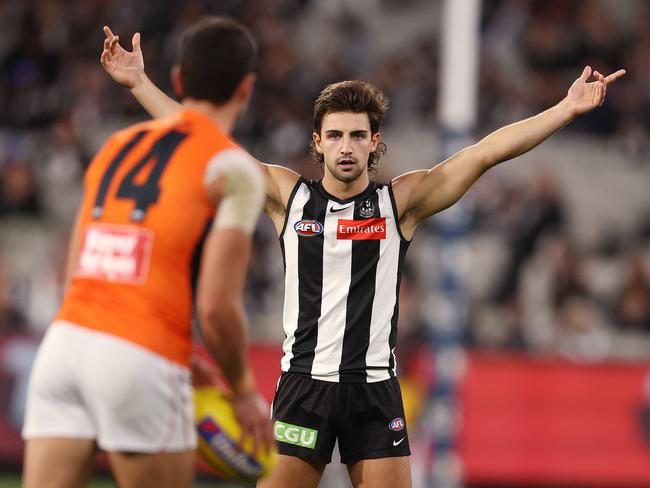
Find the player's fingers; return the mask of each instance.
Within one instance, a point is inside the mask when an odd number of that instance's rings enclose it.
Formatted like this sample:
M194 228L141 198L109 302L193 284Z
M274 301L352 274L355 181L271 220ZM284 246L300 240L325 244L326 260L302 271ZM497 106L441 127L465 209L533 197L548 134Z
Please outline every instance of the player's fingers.
M104 49L100 57L100 63L103 65L105 65L110 62L111 58L110 53L107 49Z
M605 77L605 82L608 83L615 81L626 74L626 70L625 69L621 69Z
M107 25L104 25L103 27L103 31L107 38L111 39L114 35L111 30Z
M270 423L267 416L263 415L265 416L261 416L257 423L255 431L255 455L261 450L264 454L268 454L273 441L272 436L272 432L270 428Z
M254 440L253 451L254 456L256 456L262 451L266 451L264 435L260 424L259 423L255 430Z
M110 49L113 50L119 43L119 36L115 36L110 40L109 45L110 43Z
M246 438L251 437L253 437L254 432L252 427L249 422L241 422L241 430L238 442L240 446L243 446Z
M258 422L258 424L256 428L256 432L255 436L256 440L256 449L255 454L268 452L268 449L266 437L264 429L264 426L262 422Z
M583 81L585 81L589 78L592 73L592 68L589 66L585 66L581 75L579 79Z
M252 442L252 452L254 456L257 455L259 443L258 432L257 426L255 424L251 424L247 430L245 435L240 442L242 446L245 438L251 438Z
M595 91L595 97L597 106L603 105L602 104L604 100L604 89L603 91L604 84L599 82L596 86Z
M140 44L140 34L141 33L137 32L133 35L132 41L133 51L138 53L141 49Z

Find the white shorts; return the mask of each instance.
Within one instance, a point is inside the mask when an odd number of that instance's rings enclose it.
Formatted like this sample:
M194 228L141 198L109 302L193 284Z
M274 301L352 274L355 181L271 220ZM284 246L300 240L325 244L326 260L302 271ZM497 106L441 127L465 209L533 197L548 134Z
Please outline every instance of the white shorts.
M56 437L95 439L100 448L107 451L154 453L194 450L196 446L196 435L194 426L191 375L190 370L124 339L59 320L50 326L42 342L31 373L23 435L24 439Z

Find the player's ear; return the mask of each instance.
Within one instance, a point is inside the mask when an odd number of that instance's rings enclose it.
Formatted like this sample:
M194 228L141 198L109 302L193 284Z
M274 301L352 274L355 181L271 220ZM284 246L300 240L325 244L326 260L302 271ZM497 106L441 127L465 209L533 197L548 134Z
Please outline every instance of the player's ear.
M323 153L321 145L321 139L319 134L313 131L312 135L312 139L317 152L321 155Z
M252 95L254 86L256 79L256 73L248 73L242 79L239 84L235 93L235 98L240 101L247 103Z
M381 140L381 132L377 132L372 135L371 140L371 152L375 151L379 145Z
M184 89L180 73L180 65L174 65L171 70L171 74L170 75L172 87L175 94L178 99L184 98Z

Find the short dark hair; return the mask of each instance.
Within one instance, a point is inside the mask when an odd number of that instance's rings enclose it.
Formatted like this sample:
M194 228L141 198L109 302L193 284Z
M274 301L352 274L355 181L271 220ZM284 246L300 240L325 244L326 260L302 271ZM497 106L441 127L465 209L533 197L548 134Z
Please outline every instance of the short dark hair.
M185 97L200 100L207 100L219 105L229 101L241 81L247 74L255 71L257 60L257 45L247 28L238 22L228 17L209 16L201 19L184 33L178 53L177 62L180 68L180 74Z
M314 131L320 135L323 118L329 113L341 112L366 113L369 119L372 134L379 132L384 117L388 109L389 103L388 99L381 90L369 82L355 80L351 81L344 81L328 85L321 92L314 105ZM370 172L374 172L381 157L385 152L387 148L384 143L380 143L376 149L369 155L368 168ZM318 153L312 143L312 153L321 167L324 163L323 155Z

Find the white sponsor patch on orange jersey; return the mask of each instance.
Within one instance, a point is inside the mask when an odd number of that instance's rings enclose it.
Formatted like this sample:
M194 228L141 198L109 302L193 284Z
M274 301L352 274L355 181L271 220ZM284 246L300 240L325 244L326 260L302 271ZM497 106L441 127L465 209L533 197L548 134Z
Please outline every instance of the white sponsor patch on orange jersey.
M75 276L81 278L90 278L130 284L141 284L146 280L154 237L153 231L145 228L119 225L90 224L86 226L81 242L79 258L76 269Z

